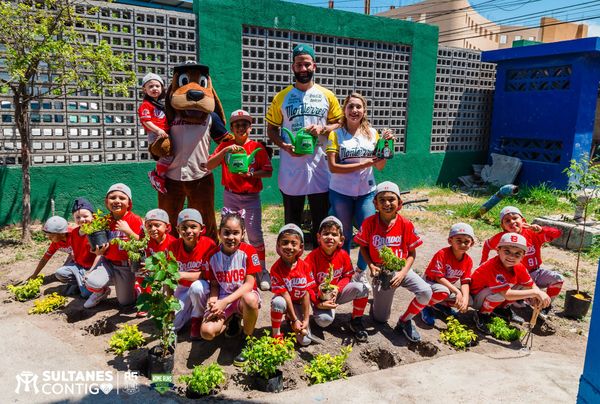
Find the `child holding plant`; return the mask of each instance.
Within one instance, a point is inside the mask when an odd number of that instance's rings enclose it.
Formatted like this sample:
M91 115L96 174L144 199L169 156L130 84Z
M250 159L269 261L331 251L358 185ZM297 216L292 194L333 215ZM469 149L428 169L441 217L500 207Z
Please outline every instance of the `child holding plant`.
M435 320L432 307L443 313L446 317L454 314L450 306L454 306L462 313L467 311L469 304L469 287L473 263L467 252L474 242L474 232L472 227L465 223L456 223L450 228L448 239L449 246L440 250L434 255L427 268L424 275L425 280L431 287L433 292L430 302L421 312L422 322L433 327Z
M59 216L52 216L44 223L43 230L46 236L51 243L46 251L38 263L32 275L27 278L26 281L36 278L52 257L58 250L72 255L72 248L70 242L70 234L72 230L68 226L67 220ZM70 255L68 261L70 261Z
M370 270L371 276L375 277L379 275L383 261L380 255L380 249L385 246L389 247L396 256L405 260L405 264L401 270L397 271L391 281L391 288L385 290L378 284L373 289L372 316L375 321L384 323L390 318L391 306L396 289L401 286L415 294L415 298L411 302L405 312L399 319L394 331L403 333L409 341L415 342L420 340L420 336L412 319L431 301L432 289L424 280L411 269L416 257L416 248L422 244L422 240L418 237L412 223L397 212L401 209L400 191L397 185L388 181L378 184L376 189L374 202L377 213L365 219L360 230L354 239L360 245L360 252Z
M219 229L220 245L209 252L207 278L210 283L210 294L201 329L202 338L210 341L225 331L228 319L235 332L239 331L239 320L234 315L241 316L243 323L243 337L239 352L233 362L235 366L243 366L246 361L243 351L246 345L247 337L253 334L258 316L261 301L260 296L256 289L254 274L261 272L259 257L254 247L243 242L245 229L244 220L238 213L226 213L222 217Z
M81 229L81 225L91 223L94 209L91 203L85 198L78 198L74 200L72 208L73 217L77 226L68 235L68 241L71 247L71 252L72 260L61 267L55 272L55 276L60 282L69 284L76 288L81 294L81 296L87 299L92 293L86 289L83 281L85 273L93 267L97 256L91 250L86 234Z
M260 192L263 187L261 178L270 178L273 170L269 156L263 145L256 141L249 139L249 135L252 130L252 117L247 111L239 109L233 112L230 118L230 126L235 139L220 143L207 161L207 169L212 170L221 165L222 169L222 184L224 188L223 199L223 208L227 211L242 211L247 231L248 241L257 251L260 261L262 272L257 275L261 290L270 290L270 277L265 265L265 248L262 227L262 209L260 197ZM248 163L248 173L232 173L226 163L228 153L246 153L249 157L252 152L257 153Z
M203 235L205 230L202 216L197 209L184 209L178 214L177 227L179 238L171 245L170 249L178 263L180 278L174 295L179 301L181 308L175 313L174 326L176 333L191 319L190 339L199 339L202 318L206 305L206 300L209 294L209 283L203 279L203 273L206 269L208 254L216 245L213 240Z
M327 327L334 321L337 305L352 302L353 307L352 316L349 327L358 342L367 342L368 336L362 321L362 317L368 301L369 290L365 284L361 282L352 281L354 270L348 253L342 248L344 244L343 227L342 222L334 216L328 216L321 222L317 236L318 248L314 249L305 259L306 263L312 270L315 281L315 292L316 298L313 302L313 316L316 323L321 327ZM330 290L329 294L326 288Z
M527 269L534 282L539 288L546 289L546 292L552 301L560 293L564 281L562 275L556 271L552 271L541 267L542 263L541 253L541 249L544 244L561 236L561 230L551 227L528 224L519 209L513 206L507 206L500 211L500 223L503 231L485 241L482 252L482 256L480 264L488 260L490 251L496 249L499 241L504 234L511 232L519 234L523 236L527 242L527 251L523 258L522 263ZM516 315L511 311L510 306L503 312L501 312L504 317L515 320ZM546 316L549 314L552 306L549 305L542 310L541 315Z
M114 282L118 301L121 306L129 306L135 303L136 298L134 286L135 282L135 275L130 269L127 252L123 250L116 244L110 242L110 240L118 238L126 241L130 239L138 240L143 231L142 219L131 211L133 203L131 189L123 183L118 183L111 186L105 195L105 206L109 211L109 242L101 246L92 246L94 254L101 256L93 268L86 274L84 281L86 288L94 293L84 303L84 308L92 308L107 297L110 293L109 282Z
M284 339L280 329L285 314L290 324L292 329L296 334L296 340L300 345L305 346L311 344L307 334L310 333L309 322L311 301L315 301L314 290L314 281L311 268L300 258L303 252L304 246L303 232L297 225L289 223L280 229L277 239L277 253L280 257L271 268L271 290L274 295L271 301L272 336L278 339Z
M549 296L535 285L526 267L520 263L528 250L527 241L522 235L515 233L504 233L497 244L498 255L483 264L473 272L471 284L471 294L473 298L473 306L475 310L475 320L477 328L484 333L489 334L488 325L492 319L491 314L496 307L522 299L532 299L534 307L547 308L551 300Z

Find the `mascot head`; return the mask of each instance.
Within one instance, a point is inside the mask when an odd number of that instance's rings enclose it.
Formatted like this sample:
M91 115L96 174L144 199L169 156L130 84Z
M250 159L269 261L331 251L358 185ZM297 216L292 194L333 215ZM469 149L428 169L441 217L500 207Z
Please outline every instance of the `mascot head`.
M225 117L223 108L219 99L212 85L208 66L202 65L190 60L174 67L174 73L171 84L167 92L165 103L167 119L171 123L177 116L186 122L202 124L206 119L208 114L215 111L225 123Z

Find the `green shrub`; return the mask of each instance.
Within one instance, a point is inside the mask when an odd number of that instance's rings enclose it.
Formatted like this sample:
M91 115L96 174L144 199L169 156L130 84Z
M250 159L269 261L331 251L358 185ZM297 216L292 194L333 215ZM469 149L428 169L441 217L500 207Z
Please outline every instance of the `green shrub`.
M498 317L493 317L488 326L490 333L496 338L505 341L514 341L520 339L523 335L522 331L514 327L509 326L506 321Z
M389 271L394 271L394 272L402 270L406 264L406 260L403 259L396 256L392 250L388 246L384 246L379 250L379 254L383 263L383 266Z
M345 346L347 347L342 347L339 355L333 356L329 354L319 354L314 357L308 365L305 365L304 370L309 377L311 384L318 384L340 379L347 377L347 372L344 370L345 364L349 354L352 350L352 346Z
M139 240L134 239L124 240L117 238L111 240L110 243L115 244L119 246L121 250L126 251L128 256L129 260L133 262L135 261L139 262L145 254L145 250L148 244L149 240L149 235L146 233L145 237Z
M179 378L180 382L185 383L188 389L193 392L202 395L206 395L215 389L220 385L225 382L225 375L222 367L215 363L205 366L195 366L191 374L189 375L184 375Z
M50 295L44 298L34 301L34 307L28 311L29 314L43 314L52 312L62 307L66 304L67 300L65 297L61 296L55 292Z
M111 337L109 344L110 350L114 352L116 355L120 355L129 350L135 349L145 344L145 340L142 333L139 330L137 325L131 325L123 324Z
M89 235L101 231L108 230L110 225L110 214L104 215L102 211L99 208L96 213L93 214L93 220L89 223L85 223L81 225L81 230L84 234Z
M267 379L273 377L276 373L278 367L295 356L294 343L295 337L291 335L286 337L282 340L271 337L265 329L265 334L260 339L252 336L247 337L247 344L243 351L243 355L248 359L244 365L244 371L251 375L259 375Z
M477 340L477 335L473 331L462 324L455 318L451 316L446 318L447 324L447 329L440 332L440 341L444 342L454 347L459 350L464 350Z
M26 301L33 298L39 296L40 292L40 288L42 285L44 280L44 276L40 274L38 277L29 280L23 285L16 286L14 285L8 285L7 289L14 294L15 298L20 301Z

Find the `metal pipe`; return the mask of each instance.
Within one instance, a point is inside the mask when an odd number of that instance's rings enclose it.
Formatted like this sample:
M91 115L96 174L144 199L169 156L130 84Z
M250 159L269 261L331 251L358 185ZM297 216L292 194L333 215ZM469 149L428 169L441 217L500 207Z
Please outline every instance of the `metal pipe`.
M481 206L475 216L476 218L480 217L490 210L500 202L505 197L517 194L519 190L518 186L512 184L508 184L503 186L491 197Z

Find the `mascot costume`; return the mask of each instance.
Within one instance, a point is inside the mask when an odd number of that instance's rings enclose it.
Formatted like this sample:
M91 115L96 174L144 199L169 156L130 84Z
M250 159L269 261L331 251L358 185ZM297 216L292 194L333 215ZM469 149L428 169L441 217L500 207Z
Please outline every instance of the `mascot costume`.
M174 157L166 175L166 185L167 193L158 195L159 208L163 209L168 213L173 231L176 234L177 216L182 209L187 198L187 207L200 210L205 226L205 235L217 241L217 233L214 204L214 179L212 173L206 169L206 163L210 153L210 139L218 143L232 138L226 129L224 111L211 82L208 67L192 61L174 67L172 82L166 94L165 106L167 118L170 126L170 144L152 144L152 152L157 155L170 154Z

